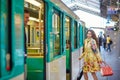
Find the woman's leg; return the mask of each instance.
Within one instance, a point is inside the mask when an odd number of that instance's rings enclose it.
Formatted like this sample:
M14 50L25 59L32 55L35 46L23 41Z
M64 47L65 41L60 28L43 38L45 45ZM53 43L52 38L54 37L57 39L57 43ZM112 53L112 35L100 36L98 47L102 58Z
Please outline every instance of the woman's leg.
M110 46L110 42L108 45L108 50L111 51Z
M106 48L106 43L104 43L104 51Z
M107 42L107 52L109 50L109 46Z
M106 49L106 43L104 44L105 46L105 51Z
M94 79L94 80L98 80L98 79L95 72L93 72L91 73Z
M84 79L87 80L88 80L88 77L87 72L83 72L84 76Z
M111 44L109 44L109 49L111 53Z

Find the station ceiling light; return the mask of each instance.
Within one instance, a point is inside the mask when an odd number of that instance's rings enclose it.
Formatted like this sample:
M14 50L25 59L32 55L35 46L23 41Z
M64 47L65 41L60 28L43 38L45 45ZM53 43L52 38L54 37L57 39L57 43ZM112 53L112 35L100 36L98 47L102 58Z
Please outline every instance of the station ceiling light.
M25 0L25 1L38 7L40 7L41 4L39 2L35 0Z
M29 21L30 20L34 21L39 22L39 19L33 17L29 17Z

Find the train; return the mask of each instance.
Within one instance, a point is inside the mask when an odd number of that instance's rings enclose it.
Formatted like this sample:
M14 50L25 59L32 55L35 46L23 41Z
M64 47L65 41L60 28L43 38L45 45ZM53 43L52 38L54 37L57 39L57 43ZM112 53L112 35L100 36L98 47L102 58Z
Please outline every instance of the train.
M27 80L76 80L79 74L79 73L82 69L82 61L78 60L79 56L82 52L83 45L87 28L85 26L85 22L80 20L80 18L73 12L60 0L0 0L0 80L24 80L25 69L24 65L24 27L27 35L26 47L27 45ZM24 26L24 9L28 10L30 14L29 22L28 22L27 26Z

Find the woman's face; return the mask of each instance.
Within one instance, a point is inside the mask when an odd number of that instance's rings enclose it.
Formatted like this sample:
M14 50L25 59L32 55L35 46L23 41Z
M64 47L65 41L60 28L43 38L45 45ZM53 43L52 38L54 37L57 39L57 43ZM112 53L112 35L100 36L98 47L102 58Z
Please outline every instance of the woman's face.
M92 37L92 33L89 31L88 30L87 37L87 38L91 38Z

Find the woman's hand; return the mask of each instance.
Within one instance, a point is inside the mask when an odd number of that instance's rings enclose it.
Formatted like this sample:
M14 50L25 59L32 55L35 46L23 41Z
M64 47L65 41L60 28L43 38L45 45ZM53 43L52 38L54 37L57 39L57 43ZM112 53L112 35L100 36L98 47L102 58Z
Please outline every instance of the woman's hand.
M97 62L100 64L101 64L104 62L102 61Z
M84 66L88 65L88 63L86 62L84 62Z
M93 47L92 48L95 50L97 48L95 44L91 46Z
M81 60L81 58L78 59Z

